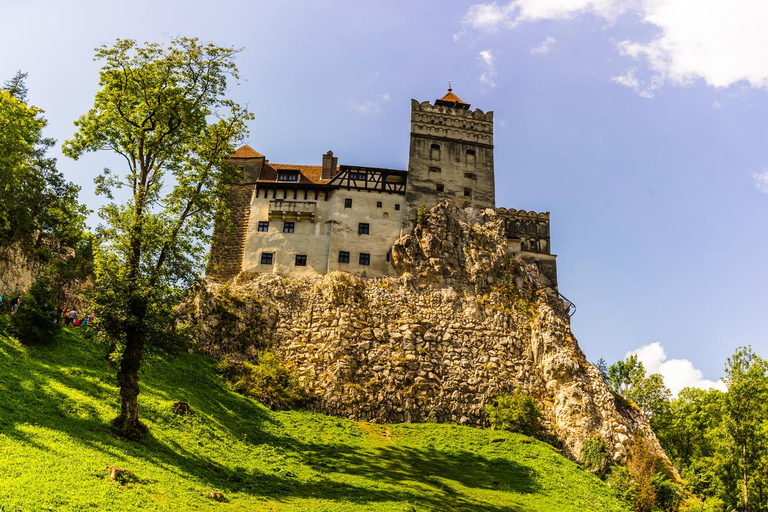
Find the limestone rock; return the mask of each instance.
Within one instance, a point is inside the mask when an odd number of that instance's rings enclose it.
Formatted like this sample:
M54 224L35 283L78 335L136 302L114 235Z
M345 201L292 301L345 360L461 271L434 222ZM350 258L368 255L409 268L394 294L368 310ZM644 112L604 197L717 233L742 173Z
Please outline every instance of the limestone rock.
M450 202L433 207L425 222L394 244L391 255L399 277L366 278L339 272L298 279L269 274L242 276L225 285L211 282L178 310L181 322L186 322L202 353L246 359L263 347L271 345L286 366L294 371L311 398L311 410L353 419L380 422L453 422L481 427L487 425L484 408L499 395L519 388L536 400L552 433L561 441L565 454L578 461L584 440L598 433L617 462L625 463L640 440L665 456L641 412L618 403L595 367L588 363L571 331L567 307L534 263L509 257L503 224L494 210L460 210Z

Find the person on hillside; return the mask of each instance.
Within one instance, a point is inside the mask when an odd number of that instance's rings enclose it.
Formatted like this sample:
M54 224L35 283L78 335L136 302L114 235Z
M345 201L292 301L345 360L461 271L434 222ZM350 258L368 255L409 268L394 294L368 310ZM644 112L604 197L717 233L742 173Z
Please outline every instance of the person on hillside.
M4 307L3 298L0 294L0 314L3 310L3 305Z
M11 314L15 314L17 312L20 305L20 296L16 296L11 302Z
M74 326L81 326L82 324L82 319L78 318L74 320Z
M59 307L58 306L56 313L56 323L61 323L64 311L63 308Z

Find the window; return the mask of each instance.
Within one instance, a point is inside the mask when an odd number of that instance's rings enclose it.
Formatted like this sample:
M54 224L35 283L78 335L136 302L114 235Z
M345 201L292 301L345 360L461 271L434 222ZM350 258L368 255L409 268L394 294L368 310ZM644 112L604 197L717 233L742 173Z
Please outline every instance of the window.
M432 144L430 148L430 159L433 160L440 160L440 146L437 144Z
M261 256L261 264L266 265L271 265L273 262L273 253L262 253Z
M474 180L477 179L477 175L473 173L466 173L464 174L465 178Z
M465 188L464 191L464 196L467 197L471 198L472 196L472 190L469 188Z
M388 251L386 254L386 261L389 262L391 261L391 251Z
M382 208L383 206L382 202L380 201L378 201L376 206L378 207L376 208Z
M395 204L395 210L400 210L400 204Z
M467 156L473 156L473 158L476 154L475 150L473 149L469 149L465 151Z
M295 223L293 222L284 222L283 231L283 233L294 233L295 227Z
M299 177L299 176L298 172L292 171L290 172L279 172L278 174L277 181L298 181Z
M359 264L362 265L370 265L370 254L368 253L360 253L359 258Z
M352 199L350 198L346 198L345 200L344 207L347 208L351 208L352 206Z
M307 256L305 255L301 255L297 254L295 257L295 266L306 266L307 262Z
M339 257L338 259L339 263L349 263L350 259L350 253L347 251L339 251Z
M441 168L440 167L432 166L428 168L429 173L430 172L439 173L441 172Z
M261 232L267 232L269 229L269 222L267 221L259 221L258 226L258 231Z
M359 223L358 230L358 234L365 234L365 235L369 234L369 224L367 223Z
M352 180L367 181L367 173L363 172L350 172L348 177Z
M444 185L442 184L437 184L436 187L436 191L439 192L444 192Z

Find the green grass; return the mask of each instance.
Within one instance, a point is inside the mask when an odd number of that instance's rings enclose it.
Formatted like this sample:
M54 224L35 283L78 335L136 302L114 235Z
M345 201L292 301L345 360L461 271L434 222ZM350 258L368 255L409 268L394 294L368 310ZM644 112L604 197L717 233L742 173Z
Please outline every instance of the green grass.
M102 348L73 329L52 347L26 348L10 337L0 334L0 511L88 511L216 510L237 511L553 511L627 511L606 485L546 445L523 436L444 424L380 425L350 421L306 412L273 412L225 388L212 359L190 354L160 355L148 360L142 375L141 413L151 432L141 444L113 437L107 426L120 408L113 375L106 367ZM130 470L138 480L124 485L110 482L105 468L115 465ZM172 402L187 401L193 410L188 417L174 416ZM209 491L221 491L229 502L220 504L206 497ZM491 442L491 438L503 438L504 442Z

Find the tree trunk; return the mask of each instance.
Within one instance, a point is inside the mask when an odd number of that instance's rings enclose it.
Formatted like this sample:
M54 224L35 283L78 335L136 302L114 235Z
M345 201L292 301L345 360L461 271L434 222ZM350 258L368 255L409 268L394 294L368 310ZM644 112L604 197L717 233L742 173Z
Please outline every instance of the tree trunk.
M743 465L743 494L744 512L748 512L748 499L747 476L747 470L748 466L747 457L747 444L745 441L742 445Z
M121 403L121 414L113 422L114 427L122 437L133 440L142 440L147 432L147 427L139 421L138 414L139 377L138 373L141 365L144 343L144 333L142 327L146 310L141 306L131 308L133 325L126 326L126 345L123 353L119 371L117 375L117 380L120 387Z

